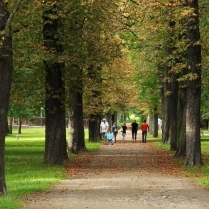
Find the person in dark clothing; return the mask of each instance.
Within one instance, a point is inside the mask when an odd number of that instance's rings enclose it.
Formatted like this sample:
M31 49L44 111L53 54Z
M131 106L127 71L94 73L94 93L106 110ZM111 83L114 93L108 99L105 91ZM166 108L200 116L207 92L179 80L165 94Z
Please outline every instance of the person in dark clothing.
M125 121L122 126L122 131L121 129L122 135L122 140L124 144L125 142L126 133L127 127Z
M132 135L133 143L136 142L138 127L138 122L137 124L135 119L134 121L131 125L132 129Z
M116 139L118 132L117 127L115 122L114 121L112 128L113 138L113 142L116 143Z

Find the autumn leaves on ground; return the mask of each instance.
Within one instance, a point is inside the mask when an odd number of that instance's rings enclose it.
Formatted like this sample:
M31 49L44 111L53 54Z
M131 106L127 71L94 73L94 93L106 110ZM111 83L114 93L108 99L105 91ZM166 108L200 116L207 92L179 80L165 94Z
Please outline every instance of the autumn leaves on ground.
M107 169L111 172L117 171L118 172L119 170L124 171L125 169L140 170L144 169L149 170L158 170L166 174L177 175L181 175L183 168L180 167L177 161L177 159L173 158L173 154L169 151L160 149L149 143L149 142L145 144L140 142L132 143L132 141L128 141L125 143L119 142L113 145L102 145L104 149L109 149L108 155L104 156L97 157L97 166L90 166L90 163L93 161L94 157L97 153L95 152L89 152L83 153L69 162L66 166L67 173L71 176L75 175L80 171L89 169L93 169L95 173L100 173L102 169ZM130 162L133 162L133 158L137 159L138 166L136 165L131 166ZM133 147L138 148L138 154L131 151ZM127 153L125 156L121 149L125 149Z

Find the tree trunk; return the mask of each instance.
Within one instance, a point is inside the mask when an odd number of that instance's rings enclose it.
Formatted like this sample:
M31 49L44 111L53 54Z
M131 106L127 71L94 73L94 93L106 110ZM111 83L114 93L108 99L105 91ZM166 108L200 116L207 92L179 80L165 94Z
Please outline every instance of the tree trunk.
M12 43L11 32L10 28L7 24L8 24L7 21L9 17L9 14L6 7L5 2L4 4L5 1L0 0L0 16L1 14L0 23L0 76L0 105L1 109L0 120L0 195L8 193L7 192L5 177L5 166L4 162L5 146L5 137L7 132L7 128L6 124L8 112L9 100L10 92L12 77ZM8 31L4 32L7 26Z
M178 120L177 129L177 145L178 143L177 152L175 153L175 157L185 157L186 153L186 101L187 103L186 94L186 90L183 86L185 85L178 85L180 86L179 90L178 103L178 117L177 122Z
M70 95L71 95L71 99L69 113L69 133L68 148L68 152L76 154L78 154L77 145L78 141L78 137L77 122L77 114L75 100L76 102L76 94L75 92L71 92Z
M77 94L77 109L78 115L77 113L78 121L77 125L78 133L78 143L77 147L78 151L86 151L85 140L84 128L84 124L83 119L84 119L83 112L83 97L81 92L83 91L78 91Z
M9 134L12 134L13 123L13 119L14 118L10 117L10 121L9 128L10 126L9 130Z
M149 133L152 134L153 134L154 126L154 116L153 111L149 116L149 121L147 121L149 124Z
M6 133L9 134L10 129L9 128L8 120L7 119L6 124L7 129Z
M171 79L171 92L172 92L170 96L170 125L169 129L170 129L169 133L170 145L170 150L177 150L177 115L178 97L178 89L177 76L178 75L174 74Z
M112 116L112 121L116 123L116 126L118 121L117 118L117 113L116 110Z
M107 130L111 132L113 122L112 117L113 116L109 113L107 113L106 116L103 116L106 118L109 125L109 129Z
M190 17L188 17L187 32L187 37L189 41L187 50L188 62L188 75L191 76L191 79L188 79L187 94L186 119L186 159L185 164L188 166L199 166L203 164L201 155L200 134L200 112L201 90L201 47L199 43L200 39L199 26L198 1L199 0L194 0L192 1L186 1L186 6L192 9L194 9Z
M170 84L168 82L164 82L163 95L163 110L162 115L163 113L162 128L162 142L165 143L170 143L169 138L170 119L170 111L171 113L170 106L170 94L169 96L170 88ZM168 76L168 71L171 69L167 67L165 67L164 74L164 78L167 78Z
M100 88L96 88L91 90L91 101L88 101L88 106L92 106L92 109L97 111L91 111L89 115L89 141L92 142L99 142L101 139L100 128L101 118L101 114L103 105L102 102L101 90ZM100 87L102 83L101 71L102 71L101 67L96 67L92 65L88 68L88 76L92 84L97 86ZM89 55L91 55L91 51L93 51L92 46L93 46L93 42L92 45L89 45ZM95 102L91 102L93 101L97 101Z
M57 60L60 53L62 53L62 47L59 42L59 35L58 31L59 27L59 20L57 16L57 6L55 2L52 6L46 6L45 10L43 14L43 31L44 45L48 51L52 57L44 61L45 69L46 73L45 80L45 90L46 94L45 103L45 114L46 118L45 123L46 128L45 131L46 135L45 136L45 147L44 162L48 164L61 164L68 158L67 153L66 133L65 114L65 106L64 102L65 92L63 80L62 76L64 68L64 63Z
M18 134L21 134L22 123L22 119L19 119L18 130Z
M165 104L165 111L164 132L163 141L164 143L168 143L171 145L170 148L172 150L176 150L177 146L176 140L177 126L177 94L178 96L177 87L177 83L176 78L177 80L177 75L176 73L172 71L173 64L170 64L174 62L173 57L172 59L170 55L166 59L166 64L164 72L164 77L165 81L164 88L165 100L164 98ZM167 31L169 35L168 39L164 41L167 42L166 50L168 55L172 54L173 50L175 49L174 45L175 45L173 37L174 36L175 26L176 24L173 17L173 11L169 11L169 17L170 19L168 23L168 27ZM170 3L173 4L173 1L171 0Z
M45 149L44 162L48 164L61 164L68 158L67 153L66 132L65 115L65 111L63 101L64 91L62 79L61 67L59 63L55 63L49 67L45 62L46 76L46 90L45 113L46 117L45 122Z
M165 113L165 107L164 102L165 98L164 91L164 80L162 75L160 75L159 76L159 81L161 85L160 93L161 101L161 107L162 119L161 128L162 134L162 138L161 139L163 143L164 141L164 129ZM160 66L158 66L158 67L159 75L160 73Z
M156 106L153 111L153 137L158 137L158 114Z
M89 124L89 141L92 142L99 142L101 140L100 127L101 120L101 116L99 114L97 115L90 115Z
M70 111L69 122L69 136L68 151L72 152L72 153L76 154L80 151L86 151L84 135L83 113L83 104L81 91L76 91L78 92L71 92L71 98L70 107L71 105Z

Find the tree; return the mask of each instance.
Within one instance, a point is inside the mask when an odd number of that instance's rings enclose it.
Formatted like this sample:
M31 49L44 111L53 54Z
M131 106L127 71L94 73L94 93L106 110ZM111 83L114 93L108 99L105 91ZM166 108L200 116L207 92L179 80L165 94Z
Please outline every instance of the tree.
M158 122L157 118L160 111L160 88L157 67L160 62L156 60L159 59L159 42L157 39L158 37L157 22L159 22L159 13L157 8L153 13L152 6L149 1L145 3L136 1L127 1L121 8L122 13L121 18L124 30L120 34L123 40L132 62L135 67L133 71L135 75L134 84L135 82L135 91L137 92L138 106L145 116L149 114L155 117L150 122L150 130L153 135L156 136L158 135Z
M198 4L198 0L194 0L192 1L185 1L185 7L189 8L190 14L186 27L186 32L188 40L187 56L188 64L188 75L187 90L186 123L186 160L185 164L188 166L198 166L203 164L201 155L200 134L200 112L201 90L201 49L200 42L199 21Z
M62 21L63 26L61 32L62 30L62 39L64 48L64 57L66 65L65 78L65 83L67 95L66 99L69 112L69 132L68 147L68 151L75 153L86 150L85 143L84 133L83 114L83 82L84 78L83 73L83 67L86 59L84 59L85 55L85 42L83 39L83 33L86 16L86 5L81 3L81 1L77 0L67 1L65 3L66 6L64 12L60 11L64 21Z
M201 105L201 128L206 128L206 126L209 130L209 113L208 109L209 97L208 98L209 92L209 81L208 83L209 77L208 71L209 63L209 38L208 33L209 27L208 23L209 19L208 14L208 2L205 0L199 2L200 27L201 41L201 51L202 55L201 59L202 65L201 64L202 73L202 77L201 84L202 82L201 88L202 86Z
M178 143L177 138L182 142L181 152L183 155L183 150L186 146L186 165L202 165L200 145L200 112L201 68L201 48L199 42L200 37L199 30L198 1L187 1L180 3L173 1L157 3L151 0L145 3L136 1L127 1L124 5L125 12L123 18L126 28L132 36L129 35L130 44L136 53L140 51L139 45L147 50L149 47L149 59L152 60L156 70L158 65L159 74L163 88L161 87L163 108L162 107L163 125L163 141L171 143L171 149L176 150ZM176 116L177 114L180 122L178 125ZM181 107L183 101L186 108ZM138 31L136 25L142 30ZM138 7L138 11L133 7ZM178 115L177 111L182 114ZM146 14L142 12L146 10Z
M84 68L84 91L85 89L84 100L85 107L84 111L89 118L89 141L100 141L101 137L99 132L100 128L99 128L101 120L101 115L111 114L115 111L111 107L110 102L106 102L105 97L106 95L113 96L110 85L107 85L107 81L110 83L114 78L109 79L113 71L112 67L112 63L121 55L121 51L119 46L120 40L117 36L116 30L118 29L117 20L118 15L117 11L118 7L118 1L113 1L106 0L104 1L94 1L90 4L87 5L87 12L83 32L86 54L87 61ZM108 68L109 75L105 73ZM108 79L104 76L108 75Z
M90 83L88 84L89 88L88 89L88 94L92 96L90 96L91 100L86 102L86 103L89 107L93 107L94 111L91 110L89 114L89 141L93 142L100 141L101 139L100 133L99 131L100 129L101 115L103 113L102 94L102 87L101 89L102 84L102 80L101 75L102 71L101 67L95 68L97 67L91 66L88 69L88 76ZM91 82L92 86L89 85Z
M71 73L74 69L74 75L69 85L69 132L69 136L68 151L72 152L72 153L76 154L81 151L86 151L84 135L83 113L83 83L82 78L79 76L82 75L81 68L79 71L78 67L80 66L75 65L75 67L71 67ZM76 74L78 75L76 77L75 73Z
M63 80L64 63L59 60L59 56L63 51L62 46L59 41L59 34L60 20L58 16L57 10L59 9L58 2L51 3L51 1L47 2L45 0L45 6L43 14L43 30L44 46L48 55L44 60L45 71L46 75L45 85L46 97L45 106L46 124L46 128L45 132L46 136L45 147L44 162L48 164L60 164L64 162L68 158L67 153L66 133L65 126L66 128L65 119L65 106L64 102L65 90Z
M28 118L28 119L32 119L34 116L34 109L30 110L32 109L27 108L27 106L19 105L21 106L15 106L9 109L8 115L10 118L10 126L9 133L12 134L12 131L13 119L18 119L18 126L19 126L18 130L18 134L21 134L22 126L22 120Z
M0 3L0 17L1 15L0 22L0 67L0 106L1 110L0 119L0 194L6 194L7 191L5 179L4 159L5 141L5 136L7 132L7 128L6 124L8 111L9 101L10 91L12 79L12 68L13 70L12 61L12 49L11 26L11 22L13 17L19 6L20 2L18 0L11 14L9 13L7 5L5 1L1 0Z

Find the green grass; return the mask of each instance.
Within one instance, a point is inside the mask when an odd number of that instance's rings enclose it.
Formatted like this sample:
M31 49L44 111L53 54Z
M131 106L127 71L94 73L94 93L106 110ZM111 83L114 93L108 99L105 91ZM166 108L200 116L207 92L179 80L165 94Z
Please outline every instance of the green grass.
M100 149L101 143L102 142L87 142L87 139L86 142L86 146L87 150L91 152L92 151L98 151Z
M184 163L181 158L180 160L179 158L179 166L183 168L184 168L182 174L186 176L188 176L195 179L198 184L209 190L209 133L208 131L204 131L204 136L201 136L201 149L203 161L204 165L200 167L196 166L194 166L184 167ZM170 145L168 144L163 144L161 141L161 135L160 135L156 138L154 138L150 135L148 135L148 140L150 140L152 144L159 148L163 150L168 150L170 149Z
M62 165L47 165L43 164L44 148L44 128L40 127L40 128L22 128L22 134L19 134L19 140L17 137L17 130L14 129L13 134L6 137L5 156L5 164L6 182L8 194L0 197L0 209L16 209L21 206L22 198L23 196L37 191L41 191L45 190L55 183L63 179L68 178ZM101 143L92 143L86 142L86 146L88 151L97 151L100 147ZM71 154L69 157L73 157Z

